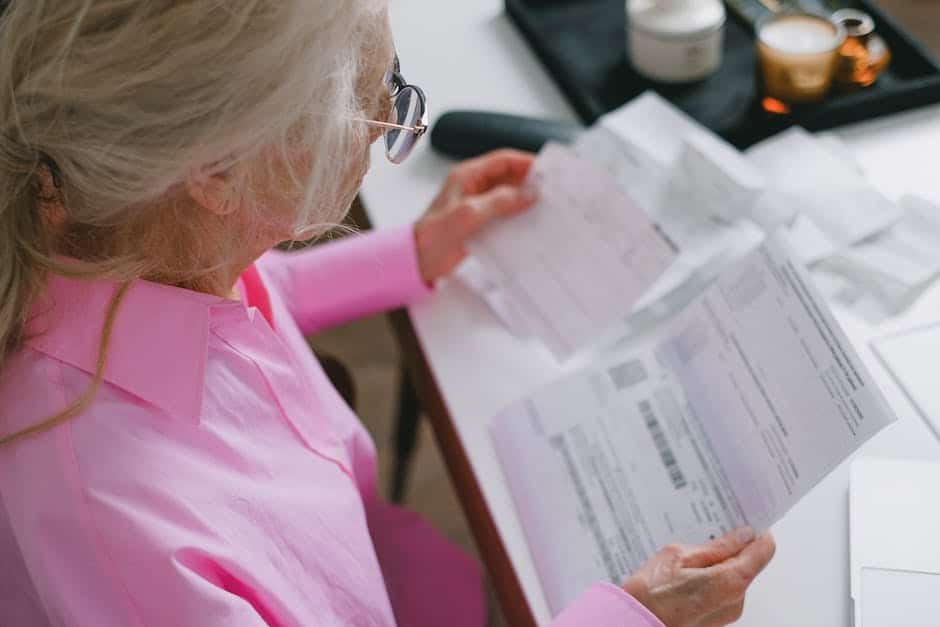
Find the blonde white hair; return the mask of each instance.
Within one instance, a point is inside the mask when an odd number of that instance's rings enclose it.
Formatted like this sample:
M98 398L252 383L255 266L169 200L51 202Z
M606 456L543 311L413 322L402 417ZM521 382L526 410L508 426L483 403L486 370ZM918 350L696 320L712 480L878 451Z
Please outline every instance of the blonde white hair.
M25 322L50 272L117 278L126 284L142 276L186 286L226 251L198 252L205 234L186 227L187 207L171 201L193 172L227 172L241 206L263 213L252 185L259 161L282 165L299 152L309 155L303 166L289 169L289 179L297 184L296 231L309 233L340 220L347 208L342 197L347 153L361 147L367 130L353 119L364 116L355 91L369 48L382 35L384 0L35 0L0 1L8 6L0 17L0 366L22 344ZM173 254L151 254L169 238L156 227L167 221L174 223ZM49 205L49 181L59 202ZM108 343L104 332L102 358Z

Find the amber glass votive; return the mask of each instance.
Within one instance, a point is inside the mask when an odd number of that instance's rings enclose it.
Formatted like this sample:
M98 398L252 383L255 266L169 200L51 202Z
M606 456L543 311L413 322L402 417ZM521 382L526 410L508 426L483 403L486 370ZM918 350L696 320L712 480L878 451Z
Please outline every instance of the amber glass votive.
M834 13L831 19L835 22L841 24L846 31L846 38L839 51L839 59L834 80L841 85L859 88L867 87L873 84L890 63L891 53L886 43L875 31L875 25L872 17L863 12L851 9L844 9Z
M794 12L773 15L759 24L757 30L757 43L760 73L762 78L765 98L775 99L788 104L799 104L817 102L825 98L831 87L837 66L839 49L845 40L846 34L842 26L818 15Z

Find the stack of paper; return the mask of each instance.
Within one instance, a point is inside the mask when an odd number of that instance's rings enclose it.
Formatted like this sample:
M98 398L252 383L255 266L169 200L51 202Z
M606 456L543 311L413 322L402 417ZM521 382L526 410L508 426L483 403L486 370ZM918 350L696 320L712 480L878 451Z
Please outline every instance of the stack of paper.
M730 263L754 248L770 233L785 230L797 260L811 267L827 296L873 319L891 315L910 305L940 273L940 210L919 198L895 204L875 189L838 139L831 135L814 136L796 127L741 152L654 93L650 91L604 117L576 141L573 151L609 174L610 180L555 146L549 149L537 169L545 200L531 212L549 217L528 216L489 232L475 249L481 263L464 271L465 281L478 291L516 334L542 337L557 357L565 358L618 324L622 333L670 315L692 298L700 285L713 279ZM678 256L668 264L648 265L661 255L629 257L647 265L630 268L624 250L643 250L642 237L648 237L661 252L659 232L675 246ZM584 211L585 201L599 201L604 210ZM574 193L563 192L566 180L572 181Z
M729 263L758 244L766 234L782 229L788 233L796 259L817 269L830 297L875 311L896 312L914 300L937 275L921 257L893 265L898 272L870 273L869 268L903 249L907 260L912 249L897 244L909 238L910 224L929 221L929 211L914 212L885 198L868 181L843 144L831 134L816 137L797 127L756 145L743 154L655 94L647 93L608 115L578 140L575 151L608 169L679 248L679 259L637 304L633 316L648 309L670 312L661 302L675 291L688 294L688 284L697 278L714 276ZM934 229L921 229L920 241L940 245ZM908 271L913 263L918 272Z
M797 259L813 268L829 296L876 318L894 314L909 306L940 274L940 255L930 253L940 247L940 209L921 199L905 199L895 204L872 186L843 143L831 134L814 136L796 127L752 147L744 155L655 94L647 93L607 116L581 137L575 150L606 167L680 248L680 259L637 307L651 306L696 273L713 276L728 262L754 246L765 234L781 228L787 231Z

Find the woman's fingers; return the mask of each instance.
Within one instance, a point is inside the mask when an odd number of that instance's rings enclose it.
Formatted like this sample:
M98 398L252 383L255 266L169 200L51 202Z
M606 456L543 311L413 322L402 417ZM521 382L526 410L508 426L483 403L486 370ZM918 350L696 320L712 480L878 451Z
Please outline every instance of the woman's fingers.
M726 562L731 567L741 576L752 581L767 565L775 554L776 547L774 538L770 533L766 533L747 546L737 555Z
M454 168L447 183L448 187L454 187L464 194L481 194L501 185L519 186L525 179L535 158L533 154L510 149L501 149L464 162Z
M753 541L736 554L722 562L701 571L709 579L708 591L712 606L719 608L727 608L742 603L748 587L769 562L775 551L775 545L772 536L766 534Z
M465 258L467 241L494 220L517 214L531 207L537 197L531 190L506 184L498 186L484 193L467 197L454 204L435 204L415 226L415 235L421 273L426 282L430 284L449 273Z
M507 217L521 213L533 205L537 197L533 191L527 188L508 185L500 185L484 193L467 198L458 209L458 227L462 238L470 238L491 222L499 218Z
M708 618L706 623L707 627L723 627L735 623L742 617L744 608L744 599L743 599L727 606L714 614Z
M768 534L756 539L751 529L739 529L702 546L672 545L665 547L641 567L623 584L623 588L670 627L716 627L733 622L742 614L744 599L749 586L772 557L775 549L773 538Z
M723 562L739 554L750 544L755 540L755 532L746 526L732 531L721 537L700 546L691 547L683 560L683 566L690 568L706 568Z

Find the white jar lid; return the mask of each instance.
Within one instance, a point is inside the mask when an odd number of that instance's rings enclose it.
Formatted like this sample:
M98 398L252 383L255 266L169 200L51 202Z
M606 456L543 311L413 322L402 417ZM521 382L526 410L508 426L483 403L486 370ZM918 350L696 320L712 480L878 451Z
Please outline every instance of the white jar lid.
M627 6L631 27L669 37L683 37L700 34L719 28L725 21L725 9L722 0L628 0Z

